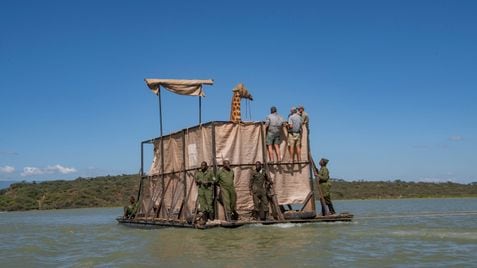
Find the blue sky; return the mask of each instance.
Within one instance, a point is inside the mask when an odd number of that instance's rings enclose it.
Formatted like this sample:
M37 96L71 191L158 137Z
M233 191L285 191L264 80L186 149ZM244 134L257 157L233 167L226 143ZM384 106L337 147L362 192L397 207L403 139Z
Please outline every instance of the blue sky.
M273 104L284 116L292 105L303 104L310 115L312 130L312 150L315 158L329 157L332 177L354 180L454 181L464 183L477 181L477 92L477 1L294 1L49 1L17 1L0 2L0 180L40 180L138 173L140 164L139 142L159 135L158 101L145 85L143 78L215 79L215 85L205 87L207 96L203 101L203 121L228 120L232 87L242 81L255 98L250 104L251 120L263 120ZM197 98L176 96L168 92L163 95L164 129L166 133L197 124Z

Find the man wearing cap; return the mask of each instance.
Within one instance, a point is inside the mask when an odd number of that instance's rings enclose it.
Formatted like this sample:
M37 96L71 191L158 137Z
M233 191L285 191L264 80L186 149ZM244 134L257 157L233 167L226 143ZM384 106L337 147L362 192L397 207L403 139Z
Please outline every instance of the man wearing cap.
M201 168L196 172L195 177L195 181L198 187L198 199L203 221L205 222L209 219L212 220L214 219L213 196L213 176L212 172L208 169L208 165L206 161L201 162Z
M319 163L320 167L320 169L316 175L319 181L319 185L321 189L326 206L327 205L328 209L331 214L335 214L335 212L331 199L331 184L330 180L329 171L326 166L329 161L328 159L322 158ZM322 215L326 215L326 212L324 207L322 207Z
M291 107L291 115L289 116L288 123L288 147L291 160L292 160L293 163L295 159L295 153L297 156L297 161L301 161L301 136L302 124L302 120L295 107Z
M308 130L309 130L309 118L308 113L306 113L303 105L299 105L298 108L298 114L301 116L302 120L302 124L305 125Z
M217 182L220 187L221 196L225 210L226 216L226 220L237 219L238 215L236 211L236 200L237 198L234 183L234 173L230 166L229 160L224 160L222 169L219 172L217 176Z
M273 163L273 151L275 151L276 158L275 158L277 162L281 162L280 144L282 141L282 126L287 122L277 112L277 108L273 105L270 110L271 112L267 117L265 123L267 136L266 137L266 142L268 151L269 161Z

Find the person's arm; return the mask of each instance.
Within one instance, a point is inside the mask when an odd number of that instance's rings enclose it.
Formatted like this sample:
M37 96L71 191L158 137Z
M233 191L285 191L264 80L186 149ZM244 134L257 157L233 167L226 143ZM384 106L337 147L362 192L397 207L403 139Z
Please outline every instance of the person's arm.
M252 187L255 176L255 173L252 173L252 174L249 181L249 190L251 194L252 192Z
M196 185L201 185L202 183L201 179L200 178L200 173L201 172L197 171L194 177Z
M264 174L265 178L265 190L268 191L268 189L271 189L273 184L273 182L269 176L266 173Z

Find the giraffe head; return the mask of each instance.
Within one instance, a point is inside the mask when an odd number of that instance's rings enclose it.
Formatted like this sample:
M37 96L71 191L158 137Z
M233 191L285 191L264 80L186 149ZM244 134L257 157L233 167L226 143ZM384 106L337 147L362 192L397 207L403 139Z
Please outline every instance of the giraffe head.
M250 99L248 100L253 100L253 97L248 91L242 83L239 83L233 90L233 91L236 95L238 92L238 96L241 98Z
M253 100L252 96L245 87L242 83L240 83L232 90L234 94L233 94L231 110L230 121L237 123L241 122L241 105L240 103L242 98Z

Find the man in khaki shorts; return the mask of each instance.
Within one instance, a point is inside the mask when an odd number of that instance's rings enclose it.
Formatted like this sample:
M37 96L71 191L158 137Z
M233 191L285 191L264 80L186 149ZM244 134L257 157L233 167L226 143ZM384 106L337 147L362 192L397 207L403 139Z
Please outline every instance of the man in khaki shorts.
M296 108L292 106L291 113L291 114L288 120L288 146L290 157L293 163L295 160L295 153L297 157L297 161L301 161L301 139L302 121L301 117L297 112Z
M266 138L266 143L268 151L269 161L273 164L273 156L275 151L276 158L275 158L278 163L282 162L281 161L280 144L282 141L282 127L286 122L281 115L279 115L275 106L271 106L271 113L267 117L265 123L267 135Z

